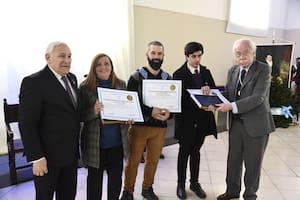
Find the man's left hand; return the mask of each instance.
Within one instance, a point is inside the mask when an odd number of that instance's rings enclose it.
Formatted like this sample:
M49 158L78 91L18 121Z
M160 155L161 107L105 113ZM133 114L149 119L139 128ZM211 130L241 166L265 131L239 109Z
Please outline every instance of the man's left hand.
M231 103L223 103L221 104L216 104L217 108L216 110L222 112L226 112L232 110L232 106Z

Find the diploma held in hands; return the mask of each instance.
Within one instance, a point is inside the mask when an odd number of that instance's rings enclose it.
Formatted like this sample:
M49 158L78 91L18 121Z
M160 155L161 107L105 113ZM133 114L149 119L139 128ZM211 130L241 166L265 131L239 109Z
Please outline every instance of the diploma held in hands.
M201 108L203 107L204 108L210 106L208 105L213 105L223 103L229 103L229 102L222 94L218 89L211 89L209 95L204 95L201 90L202 89L188 89L186 90L190 93L191 97L197 105Z
M130 119L134 120L136 122L142 122L144 121L138 97L137 92L123 90L111 89L103 88L99 87L97 88L98 92L98 96L99 100L103 104L103 108L101 111L101 118L104 120L110 120L127 121Z
M181 81L179 80L156 80L146 79L148 80L143 80L143 103L148 106L150 107L154 107L161 108L169 110L169 112L181 112Z

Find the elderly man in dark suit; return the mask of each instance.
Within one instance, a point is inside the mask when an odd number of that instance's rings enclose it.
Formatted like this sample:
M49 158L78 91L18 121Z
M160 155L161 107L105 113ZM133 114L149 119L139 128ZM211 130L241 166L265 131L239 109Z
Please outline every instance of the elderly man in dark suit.
M179 140L179 149L177 165L177 174L178 178L177 195L179 199L186 199L185 183L186 181L186 174L188 159L190 160L190 189L195 192L196 195L201 198L205 198L206 194L199 182L200 149L204 142L206 136L212 134L216 137L217 131L214 116L212 112L201 109L198 106L192 99L186 89L197 89L202 90L204 94L208 94L211 88L215 88L215 82L208 68L200 64L201 59L204 52L202 44L195 42L191 42L186 45L184 51L186 58L186 60L182 66L173 73L173 79L182 80L182 113L175 115L175 138Z
M36 191L36 199L41 200L48 200L53 199L54 191L56 195L56 200L74 200L76 195L77 173L78 147L78 141L80 126L78 107L79 103L76 75L69 73L71 62L71 52L69 47L63 42L52 42L46 50L46 56L47 66L42 70L23 79L20 91L20 97L19 126L25 149L25 153L28 161L32 162L35 187Z
M256 193L258 189L261 169L264 153L268 142L269 134L275 130L273 119L270 111L269 98L269 91L271 79L270 75L271 71L269 66L264 63L255 60L256 46L254 42L246 38L242 38L235 41L233 47L233 51L236 63L228 72L225 97L226 96L231 103L225 104L219 104L217 110L223 112L230 111L229 148L227 164L227 173L226 180L227 188L225 193L217 197L218 200L228 200L234 198L238 198L240 194L241 188L242 165L244 162L245 168L244 180L245 184L245 191L243 195L245 200L255 200L257 197Z

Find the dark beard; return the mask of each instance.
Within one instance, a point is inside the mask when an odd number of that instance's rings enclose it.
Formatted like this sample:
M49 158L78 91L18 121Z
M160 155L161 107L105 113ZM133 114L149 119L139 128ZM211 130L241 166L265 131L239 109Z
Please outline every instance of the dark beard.
M150 59L148 56L148 62L150 66L153 70L159 70L160 69L163 62L163 58L162 60L158 59Z

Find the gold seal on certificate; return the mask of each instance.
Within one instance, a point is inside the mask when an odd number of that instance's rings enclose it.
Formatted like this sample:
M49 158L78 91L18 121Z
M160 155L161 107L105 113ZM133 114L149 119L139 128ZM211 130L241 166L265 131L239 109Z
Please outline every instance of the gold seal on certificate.
M156 108L166 109L171 112L177 113L181 112L181 93L182 91L181 80L160 80L146 79L148 80L143 80L143 93L142 91L143 99L143 103L148 106L151 107L158 107Z
M132 120L138 122L142 122L144 121L141 109L137 92L131 91L112 89L97 87L99 101L103 104L103 108L101 111L101 118L104 120L110 120L125 121Z
M176 87L173 83L170 87L170 90L173 91L177 88Z
M130 95L128 95L127 98L130 102L131 101L133 100L133 97Z

